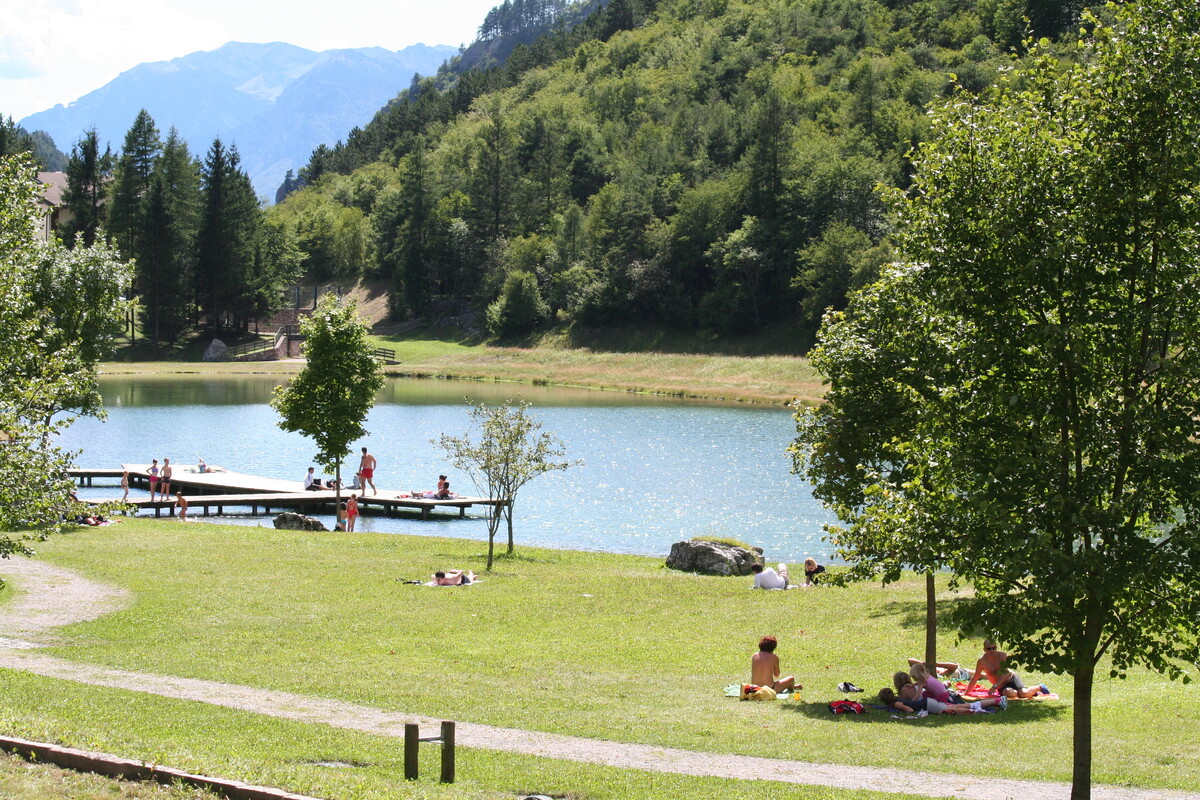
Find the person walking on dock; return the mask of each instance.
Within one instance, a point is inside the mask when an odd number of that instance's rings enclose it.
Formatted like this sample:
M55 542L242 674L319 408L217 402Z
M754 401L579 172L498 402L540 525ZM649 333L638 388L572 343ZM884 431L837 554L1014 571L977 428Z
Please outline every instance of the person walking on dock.
M377 490L373 480L373 474L377 464L375 457L369 454L366 446L362 447L362 456L358 473L360 480L360 487L365 491L366 485L369 484L373 494L377 494Z
M160 497L166 500L170 495L170 488L172 473L173 472L169 458L164 458L163 469L162 467L160 482Z

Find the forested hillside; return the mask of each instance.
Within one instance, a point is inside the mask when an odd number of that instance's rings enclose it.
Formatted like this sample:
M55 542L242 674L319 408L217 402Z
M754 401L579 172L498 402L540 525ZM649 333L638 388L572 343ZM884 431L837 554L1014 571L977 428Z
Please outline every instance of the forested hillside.
M431 302L449 299L486 308L489 327L498 336L515 336L554 321L602 325L635 322L737 333L799 320L813 327L826 307L843 304L846 291L872 278L889 253L879 186L907 186L907 152L927 135L926 107L956 89L978 92L990 85L1028 34L1055 38L1073 33L1080 8L1051 0L616 0L572 28L558 27L527 46L517 45L503 65L422 79L338 147L316 151L301 176L310 184L272 212L297 232L307 267L315 277L385 277L393 281L393 308L399 317L422 316Z
M43 131L38 130L30 133L23 127L16 124L11 117L0 114L0 157L25 152L31 153L41 171L64 171L67 161L66 155L59 150L50 136Z

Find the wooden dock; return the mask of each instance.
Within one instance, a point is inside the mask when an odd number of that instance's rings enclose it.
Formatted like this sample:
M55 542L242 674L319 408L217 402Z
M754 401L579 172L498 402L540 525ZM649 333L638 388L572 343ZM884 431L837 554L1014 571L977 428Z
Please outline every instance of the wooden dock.
M157 517L165 509L171 517L175 514L174 492L182 489L190 510L197 509L206 517L214 507L220 516L226 506L251 508L251 515L270 514L272 509L297 509L336 514L336 494L333 490L305 491L302 482L268 478L223 470L200 473L194 467L174 468L171 483L172 498L162 500L132 499L125 502L139 509L153 509ZM346 500L352 492L358 494L360 512L373 508L388 516L404 511L419 511L422 519L430 519L433 511L440 507L456 509L463 518L467 508L477 505L501 505L503 501L479 497L458 497L446 499L415 497L403 492L382 492L364 497L359 490L342 489L342 501ZM124 464L120 469L72 469L67 473L81 485L92 486L95 479L114 480L118 483L127 470L131 487L149 489L149 464ZM115 498L89 501L96 504L120 500Z

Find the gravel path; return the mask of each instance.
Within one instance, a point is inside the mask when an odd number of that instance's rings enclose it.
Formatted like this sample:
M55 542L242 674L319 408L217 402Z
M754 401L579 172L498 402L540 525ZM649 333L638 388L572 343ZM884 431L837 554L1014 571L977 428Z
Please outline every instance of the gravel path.
M0 666L91 685L111 687L212 704L301 722L323 724L377 735L402 737L405 722L431 727L422 735L433 735L440 720L314 697L195 679L110 669L39 654L36 648L53 643L54 627L101 616L130 601L127 592L90 581L73 572L24 558L0 561L0 577L16 579L18 596L0 607ZM697 752L457 722L456 741L462 746L640 770L735 779L751 779L859 790L889 791L929 797L952 797L967 800L1068 800L1068 784L977 777L896 769L838 765ZM1200 800L1200 793L1094 786L1093 800Z

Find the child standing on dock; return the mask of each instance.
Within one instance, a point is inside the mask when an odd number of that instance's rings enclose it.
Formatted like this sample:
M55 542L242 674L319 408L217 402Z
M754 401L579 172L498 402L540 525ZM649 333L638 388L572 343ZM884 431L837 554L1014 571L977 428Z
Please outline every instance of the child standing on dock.
M149 476L150 500L152 503L155 499L158 488L158 480L159 468L157 459L153 459L151 467L147 471Z
M172 469L169 458L164 458L163 469L162 467L160 482L160 496L164 499L170 496L170 487L173 470Z

